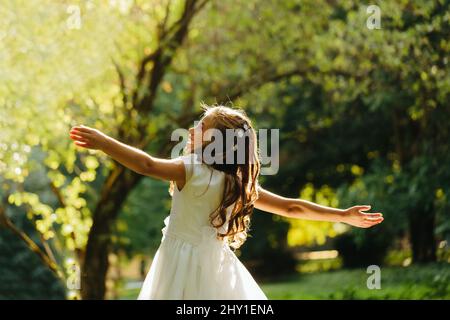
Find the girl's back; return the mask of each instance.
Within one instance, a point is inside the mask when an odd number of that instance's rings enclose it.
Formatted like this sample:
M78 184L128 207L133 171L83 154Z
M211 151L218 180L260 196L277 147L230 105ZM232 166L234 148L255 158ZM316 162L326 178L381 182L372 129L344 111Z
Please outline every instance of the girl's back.
M171 212L164 222L163 237L160 247L155 255L149 272L145 280L138 299L189 299L193 300L202 299L244 300L248 299L261 300L268 299L243 264L238 259L225 240L218 240L217 231L225 233L227 222L219 230L212 226L209 220L210 214L218 207L222 200L224 187L225 174L202 163L196 154L179 157L184 161L186 172L186 183L181 190L174 186Z
M177 185L174 185L172 197L172 206L170 214L165 221L167 226L164 230L164 234L178 237L194 244L199 244L202 237L202 231L217 232L210 223L209 215L218 208L223 196L224 183L225 177L223 172L216 170L201 162L198 155L194 153L180 157L184 162L186 170L186 183L180 191ZM224 233L227 224L225 223L219 230Z

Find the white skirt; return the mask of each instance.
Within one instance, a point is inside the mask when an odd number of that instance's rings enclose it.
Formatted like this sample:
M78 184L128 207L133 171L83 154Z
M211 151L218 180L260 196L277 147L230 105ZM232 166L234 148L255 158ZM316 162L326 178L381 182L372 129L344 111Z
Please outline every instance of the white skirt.
M194 244L182 238L166 232L169 219L165 219L166 226L163 230L163 239L155 255L137 300L269 300L249 272L228 245L216 239L216 232L213 227L205 226L202 230L202 239L200 244Z

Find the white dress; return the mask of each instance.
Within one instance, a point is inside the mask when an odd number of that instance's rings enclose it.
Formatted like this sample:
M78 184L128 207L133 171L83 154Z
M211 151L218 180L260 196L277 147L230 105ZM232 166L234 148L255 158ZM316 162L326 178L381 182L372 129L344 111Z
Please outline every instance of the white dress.
M224 173L213 169L200 162L197 155L191 154L179 157L184 161L186 172L186 183L180 192L176 185L172 198L172 206L169 216L164 220L165 226L162 230L163 235L161 243L155 255L138 297L139 300L250 300L264 300L268 299L251 275L225 241L221 241L216 238L217 229L209 224L209 214L217 208L221 200L224 184Z

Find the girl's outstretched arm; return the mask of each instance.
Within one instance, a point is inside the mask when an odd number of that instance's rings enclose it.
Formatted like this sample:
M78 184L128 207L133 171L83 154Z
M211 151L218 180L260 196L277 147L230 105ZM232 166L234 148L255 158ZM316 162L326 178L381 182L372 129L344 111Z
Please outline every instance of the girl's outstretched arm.
M300 199L288 198L277 195L259 187L259 197L255 203L255 208L268 212L290 218L336 222L341 222L358 227L365 228L371 227L382 222L384 218L381 213L377 213L361 212L364 210L368 210L372 207L369 205L359 205L351 207L347 209L338 209L320 205L312 202Z
M101 150L123 165L140 174L145 175L164 180L175 181L179 187L184 186L185 180L185 167L183 163L180 159L162 159L153 157L141 150L125 144L107 135L96 129L81 125L73 127L70 131L70 135L71 139L75 140L75 144L85 148Z

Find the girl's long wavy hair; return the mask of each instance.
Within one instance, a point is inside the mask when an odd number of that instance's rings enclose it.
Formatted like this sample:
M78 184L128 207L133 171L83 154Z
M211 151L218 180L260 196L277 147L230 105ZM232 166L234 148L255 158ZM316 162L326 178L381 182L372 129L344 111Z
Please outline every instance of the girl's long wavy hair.
M210 214L210 222L213 227L220 228L227 222L227 217L229 214L228 224L225 233L218 232L218 236L221 240L226 239L230 247L237 249L246 241L250 226L251 216L253 212L254 204L258 197L258 179L260 172L260 164L259 151L257 143L257 135L251 121L243 110L228 107L221 105L216 105L210 106L203 103L201 106L204 111L204 116L210 116L212 127L220 131L223 138L223 151L213 155L215 160L221 157L222 161L217 161L208 165L214 169L221 171L225 174L225 182L222 200L217 209ZM238 134L233 136L234 140L231 144L227 139L227 129L231 129L237 131L242 130L240 135ZM227 163L226 158L228 153L232 154L233 163ZM202 150L209 144L214 141L203 141ZM239 159L245 161L236 161Z

